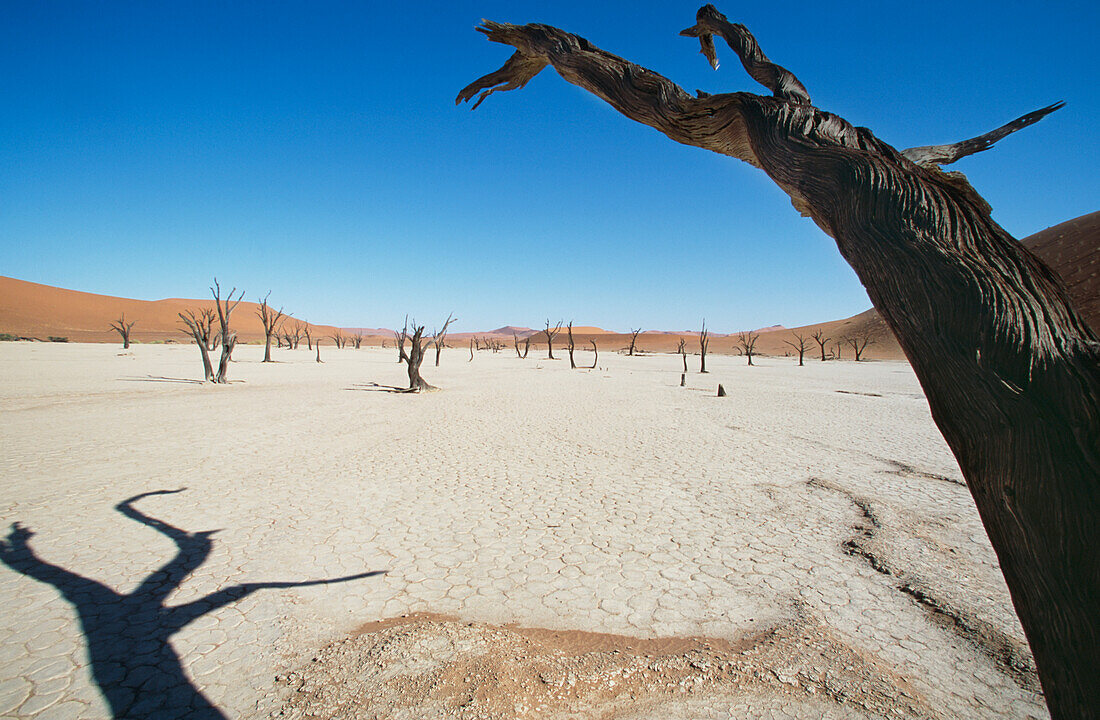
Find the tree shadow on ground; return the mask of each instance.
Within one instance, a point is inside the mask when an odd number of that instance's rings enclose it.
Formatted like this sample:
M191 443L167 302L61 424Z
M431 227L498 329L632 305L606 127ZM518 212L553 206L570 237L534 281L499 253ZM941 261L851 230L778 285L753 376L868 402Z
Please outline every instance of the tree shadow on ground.
M92 675L116 718L193 718L201 720L222 720L227 717L191 684L169 639L194 620L260 590L312 586L349 581L384 574L381 570L322 580L246 583L234 585L181 605L165 606L165 599L206 560L213 546L211 536L218 531L187 532L134 509L133 503L150 496L178 493L183 489L153 491L136 495L116 505L116 510L170 538L178 548L176 556L145 578L134 591L124 595L105 585L40 559L27 542L35 533L15 522L6 539L0 540L0 560L14 571L53 586L76 609L84 636Z

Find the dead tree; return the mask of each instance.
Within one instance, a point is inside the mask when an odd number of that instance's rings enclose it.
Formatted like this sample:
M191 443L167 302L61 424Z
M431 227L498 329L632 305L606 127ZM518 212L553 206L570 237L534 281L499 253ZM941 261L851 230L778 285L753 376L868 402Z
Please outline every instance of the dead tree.
M813 106L807 90L792 73L767 59L752 34L708 5L697 11L696 24L680 33L698 39L711 65L717 67L714 35L727 41L751 77L771 91L770 97L743 92L693 97L664 77L601 50L581 38L546 25L517 26L486 21L479 29L491 39L517 49L504 66L460 91L458 102L520 87L549 65L565 79L597 95L628 117L656 129L677 141L741 159L764 171L791 198L795 207L833 237L902 347L924 389L933 416L960 465L997 555L1019 616L1033 650L1046 699L1055 719L1089 716L1100 706L1100 613L1100 556L1095 541L1095 519L1100 513L1100 342L1072 306L1058 276L993 221L989 206L960 173L944 173L939 166L980 151L1062 106L1057 102L984 135L955 144L896 150L869 131Z
M361 348L361 345L364 338L363 334L360 332L356 332L351 339L354 344L354 348L357 350Z
M122 338L124 351L130 347L130 336L132 328L136 323L136 321L126 322L124 312L123 312L119 319L110 323L110 329L117 331Z
M704 318L699 336L700 348L700 373L707 373L705 362L706 353L709 346L709 334L706 327Z
M438 367L439 365L441 351L444 345L447 330L449 326L455 319L451 313L448 317L440 330L433 335L433 342L435 349L435 366Z
M522 357L525 360L528 354L530 347L530 336L525 337L524 349Z
M593 364L590 369L596 369L598 360L598 350L597 345L594 339L590 339L590 344L591 342L593 348L594 356Z
M409 338L410 344L406 362L409 380L409 386L407 392L417 392L438 389L423 380L420 374L420 367L423 361L426 348L432 337L423 337L424 326L419 326L413 321L413 335Z
M821 356L822 362L826 361L825 348L830 339L829 337L824 334L823 330L817 329L811 334L811 338L820 346Z
M282 343L289 349L293 349L293 339L291 334L284 322L283 328L281 334L282 339Z
M408 316L406 315L403 327L400 333L394 331L395 340L398 351L398 363L406 362L409 359L405 349L405 343L407 338L408 326Z
M321 346L321 338L319 338L314 344L316 351L316 363L323 363L320 352Z
M679 340L679 345L677 351L681 354L683 366L683 371L685 374L688 370L686 355L686 341L682 336Z
M835 346L835 359L842 359L842 341L837 339Z
M468 362L472 362L474 358L475 344L475 339L471 337L469 345L470 355Z
M343 334L341 330L337 329L331 336L337 349L343 349L347 342L347 337Z
M738 337L738 344L742 352L747 358L749 367L753 365L753 356L755 353L755 345L759 338L759 334L751 332L739 332Z
M798 352L799 366L804 366L804 354L808 347L808 340L810 340L800 333L793 333L795 341L784 341L784 343L788 345Z
M219 384L228 383L228 366L237 340L236 333L231 330L229 324L230 314L242 300L244 292L243 290L234 302L233 296L236 291L235 286L224 301L220 298L220 287L215 277L214 286L211 290L215 300L220 331L219 335L221 346L221 353L217 373L214 381Z
M209 351L213 351L217 346L217 337L213 330L213 324L216 318L215 311L209 308L204 308L199 311L199 314L196 319L200 324L201 335L203 339L204 346L208 348Z
M522 359L526 356L520 353L520 351L517 334L513 330L514 347L518 357Z
M295 320L292 327L293 333L291 337L293 341L293 349L298 349L302 337L306 326L302 322Z
M273 336L278 337L278 329L280 321L284 316L282 307L276 311L272 310L267 302L270 292L261 301L256 313L261 320L265 334L265 354L262 362L272 362L270 350L271 350L271 340Z
M631 329L631 339L628 354L628 356L634 356L635 352L637 338L640 333L642 329L641 328L637 329Z
M568 334L568 351L571 369L576 369L576 365L574 359L574 352L575 346L572 331L573 322L571 320L568 324L567 328Z
M209 354L208 341L208 331L201 312L197 314L192 310L187 310L177 314L186 327L185 332L193 338L201 353L204 371L204 381L215 382L215 378Z
M302 329L302 332L307 341L307 349L313 350L312 343L311 332L312 328L308 322L304 322Z
M563 323L560 320L552 329L549 321L547 318L544 332L547 340L548 348L548 359L553 360L555 359L552 352L552 345L554 337L559 333Z
M865 332L858 332L849 335L842 339L853 349L855 357L855 361L860 361L862 354L866 347L874 342L869 333Z

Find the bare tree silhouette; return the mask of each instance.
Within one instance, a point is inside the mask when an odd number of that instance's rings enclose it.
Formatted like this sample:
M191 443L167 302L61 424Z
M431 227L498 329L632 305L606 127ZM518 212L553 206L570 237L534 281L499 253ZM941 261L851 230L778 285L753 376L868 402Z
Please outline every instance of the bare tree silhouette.
M166 599L204 562L212 550L215 531L188 532L135 509L135 502L152 496L179 493L181 489L151 491L130 497L115 506L120 513L166 536L178 549L174 557L144 579L130 593L120 593L107 585L40 559L28 543L34 532L18 523L13 523L6 539L0 539L0 560L14 571L54 587L75 609L84 635L91 672L115 718L152 719L188 718L217 720L227 717L189 681L169 639L194 620L260 590L309 586L344 582L379 575L385 571L375 571L324 580L240 583L177 606L165 606ZM133 680L141 674L149 674L149 679L139 684Z
M560 331L563 323L559 320L556 325L552 328L549 319L546 320L544 333L546 337L548 346L548 359L552 360L555 359L553 355L552 348L553 339Z
M641 333L642 327L637 329L630 329L631 337L630 344L628 352L628 356L634 356L636 348L636 344L638 336Z
M799 366L804 366L804 355L808 347L808 342L809 338L800 333L792 333L796 341L784 341L784 343L790 346L798 352L799 362Z
M568 339L568 343L567 347L568 351L571 369L576 369L576 366L574 356L575 345L572 331L573 321L571 320L568 324L567 329Z
M706 327L704 318L699 336L700 348L700 373L707 373L705 362L706 353L709 345L709 334Z
M682 336L679 340L679 344L677 350L677 352L681 354L683 367L683 371L685 374L688 370L686 355L686 340Z
M123 340L123 350L128 349L130 345L130 336L132 328L137 321L126 322L124 312L123 312L118 320L110 323L110 328L118 332Z
M435 349L435 367L439 366L441 350L445 345L445 339L449 325L456 319L451 312L440 330L434 333L432 341Z
M738 336L738 343L743 354L746 355L748 360L747 364L753 366L753 355L756 354L755 345L760 336L752 332L740 332Z
M271 340L273 336L278 338L280 321L284 318L283 308L274 311L268 304L267 300L271 291L260 301L259 307L256 312L257 316L261 319L265 334L265 352L263 362L272 362L270 350L271 350Z
M811 338L820 346L821 356L822 361L826 361L825 348L830 339L821 329L817 329L811 334Z

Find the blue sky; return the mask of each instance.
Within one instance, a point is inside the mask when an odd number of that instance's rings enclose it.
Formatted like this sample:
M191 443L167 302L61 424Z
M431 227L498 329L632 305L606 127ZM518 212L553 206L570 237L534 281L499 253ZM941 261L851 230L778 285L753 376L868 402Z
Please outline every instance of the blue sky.
M410 313L430 325L454 311L459 331L561 319L611 328L695 328L703 315L717 332L777 324L792 326L847 316L870 307L866 294L829 240L762 173L736 161L680 145L620 115L547 69L522 91L495 94L475 112L453 105L458 89L502 64L510 52L473 31L479 19L554 24L673 79L688 90L765 92L747 77L729 49L719 44L722 67L715 73L679 30L693 24L697 2L458 2L411 4L367 2L4 3L0 23L0 275L99 293L147 299L203 296L213 276L255 298L271 291L271 301L310 321L348 326L391 326ZM1019 238L1098 208L1097 138L1100 11L1094 3L932 2L718 3L719 10L753 30L767 55L799 76L817 105L870 128L897 148L961 140L1059 99L1068 107L957 166L994 207L994 218Z

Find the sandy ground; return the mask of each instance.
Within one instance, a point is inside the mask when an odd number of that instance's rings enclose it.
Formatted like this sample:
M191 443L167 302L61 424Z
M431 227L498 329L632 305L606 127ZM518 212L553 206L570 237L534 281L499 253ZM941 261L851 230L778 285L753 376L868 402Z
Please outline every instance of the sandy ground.
M277 364L261 364L262 347L239 347L228 387L198 384L199 354L193 346L0 343L0 459L4 532L19 523L0 548L0 716L91 718L131 717L527 717L688 718L809 717L1046 718L1031 660L991 549L953 458L933 424L919 386L905 363L796 362L712 356L707 376L690 372L682 388L679 356L626 357L604 353L595 371L570 371L568 362L451 350L423 375L444 391L413 396L380 392L368 383L402 384L406 377L390 349L323 350L320 366L309 351L276 351ZM269 584L345 578L357 579L296 587ZM730 396L713 397L720 381Z

